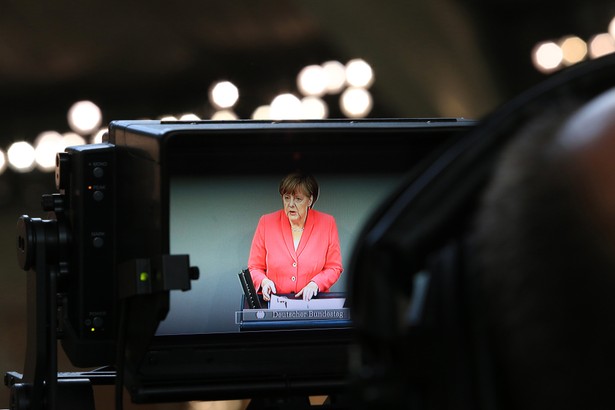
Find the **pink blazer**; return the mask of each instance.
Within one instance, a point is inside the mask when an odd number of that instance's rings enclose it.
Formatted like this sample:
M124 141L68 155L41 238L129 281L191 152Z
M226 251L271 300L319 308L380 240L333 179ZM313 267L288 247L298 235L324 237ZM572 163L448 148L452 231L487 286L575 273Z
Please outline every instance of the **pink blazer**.
M334 216L310 209L305 223L304 230L296 251L295 251L290 223L285 213L281 210L262 216L258 223L252 243L248 262L248 266L256 289L258 289L265 275L274 282L278 294L299 292L309 281L314 281L318 286L320 292L325 292L337 281L343 270L338 232Z

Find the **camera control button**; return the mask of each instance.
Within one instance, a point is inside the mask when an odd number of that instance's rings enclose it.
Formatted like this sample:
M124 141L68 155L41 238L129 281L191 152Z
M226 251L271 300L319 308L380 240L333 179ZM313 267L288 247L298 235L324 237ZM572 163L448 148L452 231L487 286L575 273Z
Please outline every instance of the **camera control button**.
M98 190L93 193L93 199L98 202L102 201L104 198L104 194L102 191L98 191Z
M94 237L92 241L92 243L95 248L99 248L103 247L104 243L104 239L101 237Z
M93 176L97 178L102 178L104 175L104 169L101 167L95 167L92 172L93 172Z
M102 317L98 317L98 316L93 318L92 323L95 328L100 328L104 325L104 321Z

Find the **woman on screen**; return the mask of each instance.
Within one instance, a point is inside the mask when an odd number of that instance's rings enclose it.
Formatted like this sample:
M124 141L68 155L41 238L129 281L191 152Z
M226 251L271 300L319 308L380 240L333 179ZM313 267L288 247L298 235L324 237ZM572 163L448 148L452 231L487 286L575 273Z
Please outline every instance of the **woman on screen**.
M283 209L262 216L258 223L252 243L248 263L248 267L256 289L261 289L264 301L269 301L272 294L281 294L292 293L308 301L320 292L326 292L339 278L343 269L337 225L333 216L314 210L313 206L319 196L319 187L315 177L301 173L294 173L283 178L279 186L279 192L282 198Z

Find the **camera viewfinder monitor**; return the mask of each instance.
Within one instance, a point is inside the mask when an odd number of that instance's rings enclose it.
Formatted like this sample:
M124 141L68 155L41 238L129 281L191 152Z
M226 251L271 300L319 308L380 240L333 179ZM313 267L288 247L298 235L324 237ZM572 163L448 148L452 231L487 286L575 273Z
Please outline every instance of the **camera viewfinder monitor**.
M127 386L135 402L203 400L336 394L343 391L348 381L349 353L352 343L352 315L346 300L347 269L355 241L367 220L378 211L379 206L419 166L471 128L474 122L456 119L410 119L406 120L370 120L189 122L117 121L110 123L109 142L115 146L117 158L117 263L137 257L171 254L189 254L190 265L198 268L200 275L187 292L171 292L169 313L161 321L145 355L136 363L128 363ZM277 294L266 302L251 280L248 263L252 243L260 217L283 209L283 200L278 190L281 179L292 172L308 172L317 180L320 190L312 209L333 216L337 226L343 271L329 289L306 302L292 294ZM139 323L126 324L138 328Z

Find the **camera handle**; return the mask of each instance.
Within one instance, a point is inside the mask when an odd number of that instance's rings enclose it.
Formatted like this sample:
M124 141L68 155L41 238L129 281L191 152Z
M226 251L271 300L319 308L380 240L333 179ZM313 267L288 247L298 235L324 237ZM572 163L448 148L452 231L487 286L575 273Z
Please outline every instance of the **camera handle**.
M95 409L90 377L81 377L79 373L58 377L57 368L57 281L59 276L63 274L66 266L61 256L61 248L68 242L68 234L57 220L44 220L23 215L18 219L18 261L21 268L27 272L27 335L26 356L23 375L14 372L6 373L5 383L10 389L10 410L36 410L40 409L53 410L57 408L68 409Z

